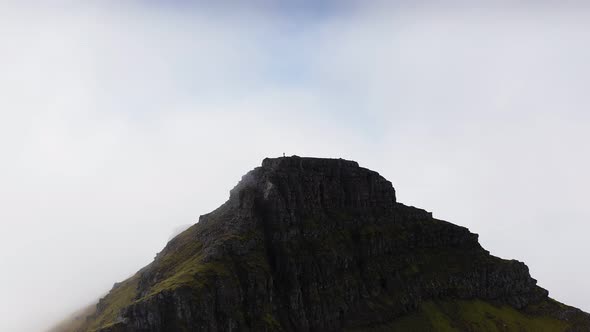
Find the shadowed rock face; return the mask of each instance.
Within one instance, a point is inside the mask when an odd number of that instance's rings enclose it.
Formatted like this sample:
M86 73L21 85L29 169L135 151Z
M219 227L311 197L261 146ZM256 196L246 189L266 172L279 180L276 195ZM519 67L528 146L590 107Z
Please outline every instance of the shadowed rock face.
M199 222L172 240L153 262L128 280L119 284L97 305L97 312L89 318L83 330L116 331L312 331L369 330L385 327L389 330L404 329L439 330L434 321L423 327L396 324L401 319L422 313L431 305L454 302L469 305L479 301L534 319L546 319L562 330L590 331L590 318L579 310L562 305L548 298L548 292L538 286L522 262L494 258L478 244L477 235L462 227L433 218L430 212L398 203L391 183L375 172L358 166L357 162L342 160L289 157L264 160L261 166L246 174L230 194L230 199L215 211L200 217ZM477 330L478 325L446 304L438 307L451 326L459 330ZM517 320L523 330L531 330L524 320ZM495 317L501 322L507 317Z

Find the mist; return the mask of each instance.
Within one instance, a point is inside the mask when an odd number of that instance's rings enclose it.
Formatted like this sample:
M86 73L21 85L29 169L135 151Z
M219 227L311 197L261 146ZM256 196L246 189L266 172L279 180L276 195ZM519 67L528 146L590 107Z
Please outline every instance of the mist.
M223 203L243 174L260 164L263 158L282 154L352 159L392 180L400 202L431 210L435 216L469 228L493 255L525 261L537 281L556 299L590 312L589 266L585 263L590 245L585 239L590 214L585 197L590 181L589 127L590 113L590 10L578 3L555 5L524 2L517 6L502 2L476 6L452 1L446 6L425 1L414 4L410 2L258 2L250 7L224 2L214 5L203 2L130 2L126 5L89 1L82 4L62 3L51 6L25 2L0 4L0 201L0 234L1 331L42 331L103 295L114 285L150 262L172 235Z

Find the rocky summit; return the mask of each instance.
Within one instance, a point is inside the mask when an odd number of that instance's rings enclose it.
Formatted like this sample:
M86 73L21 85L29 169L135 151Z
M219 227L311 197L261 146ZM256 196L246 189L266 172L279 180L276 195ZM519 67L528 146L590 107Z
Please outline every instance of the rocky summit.
M125 281L117 283L76 330L109 332L186 331L590 331L590 315L549 298L546 290L538 286L523 262L496 258L480 246L477 235L465 228L434 218L430 212L397 202L396 193L391 183L376 172L360 167L356 162L339 159L285 157L264 160L261 166L247 173L231 192L229 200L211 213L201 216L196 224L171 240L150 264Z

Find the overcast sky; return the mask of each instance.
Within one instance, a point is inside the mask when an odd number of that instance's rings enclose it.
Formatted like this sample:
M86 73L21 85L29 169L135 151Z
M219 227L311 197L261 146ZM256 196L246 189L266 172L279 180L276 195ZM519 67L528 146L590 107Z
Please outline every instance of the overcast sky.
M435 216L470 228L493 255L525 261L534 277L558 300L590 311L590 290L588 189L590 185L590 10L575 3L554 5L522 0L517 7L508 1L477 7L452 0L439 6L429 2L321 1L286 2L262 0L247 8L224 0L215 5L186 1L128 1L125 6L108 1L34 3L2 1L0 5L0 256L0 331L39 332L70 312L93 301L153 259L179 225L190 224L225 201L241 176L268 156L291 155L348 158L377 171L393 182L401 202L431 210Z

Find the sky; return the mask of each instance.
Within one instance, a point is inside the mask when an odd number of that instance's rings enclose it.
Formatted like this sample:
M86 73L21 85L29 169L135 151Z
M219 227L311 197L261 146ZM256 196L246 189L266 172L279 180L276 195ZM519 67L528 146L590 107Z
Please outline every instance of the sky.
M153 260L174 232L223 203L243 174L261 164L263 157L294 155L353 159L393 181L399 201L432 211L434 216L466 227L479 234L482 245L496 256L525 261L533 277L558 300L590 312L590 267L586 262L590 250L587 193L590 183L590 92L590 10L580 2L497 1L474 4L456 1L308 1L257 1L247 6L231 2L181 1L110 1L0 2L0 239L1 331L26 332L42 331L75 310L95 301L113 286Z

